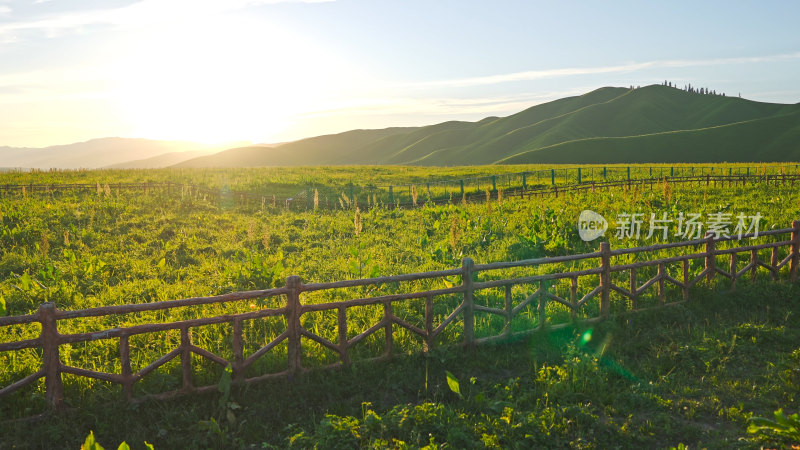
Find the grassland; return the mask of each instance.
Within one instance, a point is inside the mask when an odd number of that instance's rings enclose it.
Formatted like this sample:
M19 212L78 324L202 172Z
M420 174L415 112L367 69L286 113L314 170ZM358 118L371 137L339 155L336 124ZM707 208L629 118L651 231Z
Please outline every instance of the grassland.
M746 434L746 421L752 414L767 416L777 407L798 411L798 366L797 286L756 281L731 295L721 287L696 291L697 301L657 312L619 318L590 329L580 324L555 334L466 354L448 347L428 355L407 352L417 347L409 338L399 337L395 362L313 373L295 382L275 381L225 394L166 402L109 406L120 391L99 381L67 378L67 393L72 412L38 422L13 421L3 428L0 446L45 447L71 442L77 447L91 428L105 446L124 440L136 446L146 440L161 448L222 446L333 447L373 446L530 447L666 447L683 443L719 448L750 447L787 443ZM7 315L33 312L42 301L53 301L62 309L165 300L281 285L288 274L299 274L309 283L455 267L465 255L481 263L592 251L596 245L580 241L574 224L581 209L591 208L610 218L621 212L762 213L762 229L783 228L800 216L800 197L791 186L713 188L674 185L642 190L576 194L565 197L401 209L371 208L360 211L361 229L356 232L353 210L291 212L269 206L240 208L210 202L190 193L131 192L16 194L0 198L0 296ZM95 181L103 184L131 180L201 180L209 186L233 185L269 189L270 182L299 185L311 178L381 180L391 168L204 171L118 171L3 174L0 183ZM100 342L62 349L62 358L93 368L118 371L115 345ZM1 402L3 419L19 418L43 409L42 385L37 385ZM36 370L36 353L10 352L2 355L2 385ZM139 341L141 362L152 361L173 347L174 337L165 333ZM174 385L181 378L177 367L167 366L138 387L140 394ZM224 354L226 345L219 329L195 333L199 345ZM113 322L87 321L64 326L72 332L159 318L144 315ZM393 181L415 181L423 173L404 167L389 175ZM37 329L4 329L4 341L35 336ZM446 382L445 369L459 378L463 399L453 394ZM645 238L620 240L609 236L614 248L653 243ZM266 327L247 331L254 342L273 337L275 330ZM332 326L322 316L307 325L324 331ZM434 176L464 176L463 169L443 169ZM222 313L228 309L201 308L184 314ZM221 370L208 370L207 379L220 380ZM489 173L493 168L473 168L471 173ZM259 368L280 363L280 355ZM320 352L317 363L328 362Z

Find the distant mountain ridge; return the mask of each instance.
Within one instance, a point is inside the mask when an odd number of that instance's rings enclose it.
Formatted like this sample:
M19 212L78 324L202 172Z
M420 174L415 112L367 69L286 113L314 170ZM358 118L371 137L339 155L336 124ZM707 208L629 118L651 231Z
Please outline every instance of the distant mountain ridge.
M652 85L636 89L605 87L580 96L564 98L532 107L508 117L489 117L477 122L448 122L422 127L357 130L286 143L267 150L251 147L236 148L181 163L175 167L225 167L378 164L439 165L466 165L512 163L545 163L682 162L739 162L800 161L800 104L773 104L717 95L695 93L661 85Z
M580 96L569 97L534 106L507 117L488 117L476 122L452 121L426 126L350 131L277 144L257 144L223 150L190 142L118 138L102 138L79 143L41 148L0 147L0 168L101 168L222 167L349 165L423 165L436 166L506 164L656 163L769 162L800 161L800 104L780 104L757 102L740 98L690 92L662 85L635 88L604 87Z
M95 139L83 142L38 148L0 147L0 167L12 167L46 169L52 168L73 169L88 168L86 169L101 168L128 163L126 167L139 168L166 167L190 158L204 155L221 149L205 145L181 141L164 141L136 138L127 138L112 137ZM138 165L132 161L154 158L163 157L163 165L159 165L158 159ZM164 154L174 154L168 157Z

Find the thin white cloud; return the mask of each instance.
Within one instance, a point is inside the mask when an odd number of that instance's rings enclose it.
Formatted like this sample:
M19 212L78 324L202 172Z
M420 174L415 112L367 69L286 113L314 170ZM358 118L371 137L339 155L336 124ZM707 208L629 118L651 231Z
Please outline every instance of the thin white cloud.
M702 60L665 60L623 64L614 66L582 67L519 72L486 76L412 83L404 84L403 87L410 88L465 87L482 86L521 81L532 81L553 78L558 78L581 75L594 75L616 73L627 73L656 68L673 68L746 64L783 61L800 59L800 52L783 54L753 57L722 58Z
M236 10L253 6L284 3L317 3L330 2L336 0L233 0L229 1L197 0L143 0L127 6L108 9L101 9L77 12L68 12L53 16L12 22L0 25L0 35L23 31L45 31L49 37L64 31L92 25L133 26L167 22L188 17L211 16L227 11ZM0 6L0 15L2 15L4 6Z
M570 96L581 95L592 89L591 87L577 87L569 90L533 94L529 93L508 96L465 98L449 98L445 97L427 98L411 98L407 97L397 98L380 98L354 99L331 105L327 108L297 115L298 118L314 118L338 116L414 115L419 116L469 116L480 118L492 115L503 115L515 113L534 105Z
M12 13L12 9L9 7L4 5L0 5L0 17L7 16L11 14Z

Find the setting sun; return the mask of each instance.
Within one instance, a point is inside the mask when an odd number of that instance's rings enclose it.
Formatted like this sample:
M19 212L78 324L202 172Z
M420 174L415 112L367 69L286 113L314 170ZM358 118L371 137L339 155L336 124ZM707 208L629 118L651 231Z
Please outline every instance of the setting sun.
M265 141L290 126L294 116L303 112L316 110L336 101L337 92L347 88L353 76L349 67L331 53L296 34L276 26L236 16L222 20L207 18L190 22L159 24L138 31L125 43L125 57L116 66L116 93L121 111L133 134L163 139L184 139L213 144L238 140Z

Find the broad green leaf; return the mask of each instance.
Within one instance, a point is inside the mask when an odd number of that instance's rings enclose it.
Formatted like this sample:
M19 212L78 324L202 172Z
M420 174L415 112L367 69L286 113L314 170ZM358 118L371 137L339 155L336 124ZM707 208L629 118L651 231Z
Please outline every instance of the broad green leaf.
M32 286L31 277L26 273L25 273L19 277L20 284L23 291L27 291L31 290Z
M117 450L130 450L130 448L128 444L124 441L119 445L119 446Z
M96 442L92 430L86 438L82 446L81 445L81 450L104 450L100 444Z
M445 372L448 386L452 392L456 393L459 397L463 398L460 391L460 387L458 379L450 372L446 370Z

